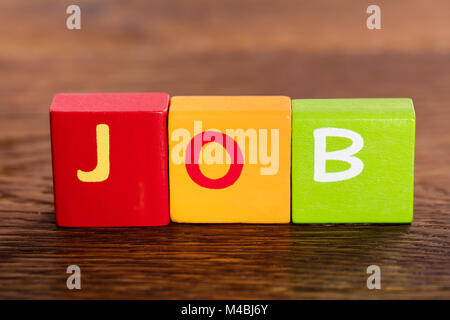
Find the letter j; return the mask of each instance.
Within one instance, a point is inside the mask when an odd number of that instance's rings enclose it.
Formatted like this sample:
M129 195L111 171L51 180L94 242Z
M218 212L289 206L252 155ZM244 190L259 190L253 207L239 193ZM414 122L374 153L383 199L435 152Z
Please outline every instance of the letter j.
M104 181L108 178L110 170L109 149L109 126L106 124L98 124L96 127L96 133L97 155L97 164L95 168L91 171L86 172L81 170L77 170L77 176L80 181L85 182L100 182Z

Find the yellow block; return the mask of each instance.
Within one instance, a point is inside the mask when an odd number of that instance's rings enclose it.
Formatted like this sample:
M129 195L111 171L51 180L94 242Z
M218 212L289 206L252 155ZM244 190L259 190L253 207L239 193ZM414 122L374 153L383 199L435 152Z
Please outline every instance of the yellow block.
M172 97L169 112L169 161L170 207L171 220L175 222L196 223L290 223L291 114L291 101L289 97L277 96L199 96L181 97Z

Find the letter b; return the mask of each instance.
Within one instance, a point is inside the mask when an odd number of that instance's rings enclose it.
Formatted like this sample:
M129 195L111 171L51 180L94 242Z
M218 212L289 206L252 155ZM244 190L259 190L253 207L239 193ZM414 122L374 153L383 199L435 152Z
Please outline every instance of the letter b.
M364 142L361 135L351 130L339 128L320 128L315 130L314 131L314 180L318 182L333 182L347 180L355 177L362 172L364 165L362 161L359 158L352 156L362 149ZM347 138L352 140L352 145L345 149L328 152L326 150L326 140L328 136L340 137ZM326 160L336 160L346 162L350 164L350 168L344 171L338 172L326 172Z

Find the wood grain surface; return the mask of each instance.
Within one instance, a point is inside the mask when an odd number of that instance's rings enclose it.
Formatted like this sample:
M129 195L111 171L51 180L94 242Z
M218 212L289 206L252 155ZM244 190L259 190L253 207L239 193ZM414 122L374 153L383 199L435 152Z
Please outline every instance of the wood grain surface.
M446 1L377 1L382 10L382 30L370 31L365 28L367 1L236 1L49 1L0 1L0 298L54 298L195 299L222 298L229 299L379 298L450 299L450 133L450 3ZM298 98L357 97L413 97L417 115L414 222L410 225L189 225L173 224L161 228L57 229L54 218L48 110L53 95L60 92L140 92L164 91L174 95L213 95L280 94ZM65 28L66 6L78 3L82 11L82 30L70 31ZM66 289L66 267L72 264L80 265L82 274L82 290ZM366 268L372 264L380 265L382 275L382 290L368 290Z

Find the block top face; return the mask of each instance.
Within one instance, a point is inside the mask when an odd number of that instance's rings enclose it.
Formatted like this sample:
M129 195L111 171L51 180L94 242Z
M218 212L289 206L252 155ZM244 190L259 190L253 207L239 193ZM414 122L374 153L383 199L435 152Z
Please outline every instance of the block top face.
M93 94L57 94L54 98L50 108L50 112L152 112L167 113L169 102L169 95L165 93L97 93Z
M275 112L286 111L291 112L291 98L284 96L177 96L171 98L171 111L206 112L225 112L229 111L233 112L238 111L243 112L247 111L252 112Z
M408 98L379 98L369 99L296 99L292 100L292 112L298 116L300 120L303 119L351 119L355 120L374 119L415 119L415 114L412 100Z

